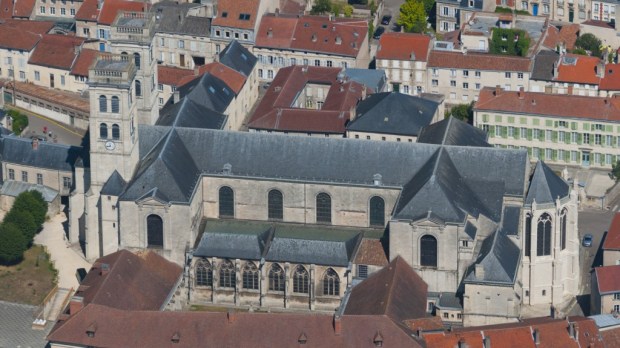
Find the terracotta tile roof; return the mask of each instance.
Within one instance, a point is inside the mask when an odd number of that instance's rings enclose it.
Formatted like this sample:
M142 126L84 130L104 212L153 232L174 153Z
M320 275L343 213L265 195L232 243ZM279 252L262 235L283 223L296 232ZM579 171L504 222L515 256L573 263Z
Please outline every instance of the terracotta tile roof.
M620 250L620 213L616 213L613 218L604 241L603 246L603 250Z
M415 332L418 330L427 331L435 331L439 330L443 331L444 329L443 323L441 318L437 316L433 316L424 318L416 319L412 319L406 320L402 323L405 325L411 330Z
M558 66L558 75L555 80L559 82L564 82L584 84L598 85L600 81L600 78L597 74L597 70L599 63L603 64L599 58L587 56L571 54L566 54L560 57L560 62Z
M543 42L543 46L548 48L554 50L556 49L558 45L564 45L567 50L571 51L574 47L580 28L579 24L566 24L559 29L555 26L551 25L547 28L546 35Z
M302 17L267 14L263 16L256 38L255 47L274 48L313 52L350 57L357 57L360 52L360 48L367 36L368 26L366 21L360 20L337 18L330 22L329 17L319 16L302 16Z
M595 268L596 276L598 285L598 289L600 294L607 294L611 293L620 292L620 265L614 265L612 266L604 266Z
M620 344L620 328L615 328L613 329L601 330L600 333L607 347L612 348L617 348Z
M246 29L254 29L257 18L259 16L258 11L260 4L260 0L220 0L217 4L217 16L213 18L212 25L217 26Z
M36 0L16 0L18 1L10 0L0 0L0 19L21 18L30 18L31 15L36 2Z
M344 311L344 315L386 315L396 322L400 323L409 319L422 318L426 316L427 301L427 285L423 280L402 257L398 256L385 267L357 285L352 290Z
M97 304L125 310L159 310L173 288L182 272L181 267L152 252L137 254L125 250L121 250L97 260L86 276L76 294L84 298L84 304ZM102 272L104 265L108 265L109 269L108 273Z
M614 29L614 26L607 22L599 20L595 20L591 19L581 23L581 25L585 25L594 26L600 27L608 29Z
M168 66L158 65L158 83L166 85L175 86L179 86L183 85L182 81L187 77L191 77L191 79L196 76L194 70Z
M305 7L303 1L287 0L280 0L279 3L280 14L290 14L294 15L303 14Z
M53 34L47 34L40 40L30 57L28 64L43 66L66 70L70 70L77 57L76 51L76 47L79 48L85 40L85 39L72 36Z
M458 52L454 52L431 50L428 61L427 66L430 67L458 69L486 70L495 71L528 72L531 70L532 59L528 58L509 56L496 55L481 53L474 53L470 52L466 54Z
M620 64L607 64L605 67L605 72L604 76L601 80L599 86L599 90L620 90Z
M341 328L339 333L335 333L334 316L322 314L317 315L284 313L237 313L154 311L128 311L90 304L48 335L48 341L79 346L111 347L202 347L206 345L214 347L260 347L285 348L301 346L300 341L305 341L303 347L353 347L366 348L377 347L375 341L380 341L384 347L421 347L419 343L403 328L385 316L341 316L339 323ZM92 337L87 336L87 331L92 332Z
M431 38L428 35L390 32L382 35L379 42L379 47L376 55L376 59L404 60L412 60L411 53L415 54L413 60L426 62L429 50Z
M338 75L341 70L340 68L292 66L280 69L249 121L248 126L255 129L287 131L296 132L311 132L341 134L345 132L345 124L350 118L350 114L358 101L364 97L368 90L365 86L353 81L338 81ZM317 83L331 85L321 110L297 108L292 106L299 93L303 90L307 83Z
M246 81L246 77L242 74L221 63L217 62L213 62L200 67L199 68L199 75L206 73L210 73L221 80L237 94L241 91L242 88Z
M372 239L364 238L357 252L354 262L356 264L370 265L381 266L386 266L388 263L388 259L384 248L380 239Z
M138 1L116 0L105 0L100 11L97 22L104 25L111 25L120 11L130 11L141 12L150 9L150 4L144 2Z
M98 7L98 0L84 0L82 4L78 10L74 18L77 20L84 21L96 22L100 11Z
M0 25L0 48L31 51L47 32L53 27L54 23L50 22L26 21L22 20L6 19Z
M610 98L552 94L529 92L505 91L499 88L499 94L497 94L496 88L486 87L481 90L479 98L474 107L475 110L482 111L498 111L534 115L542 115L560 117L582 118L598 120L620 121L620 98L614 97ZM519 92L522 97L519 97Z
M88 71L94 60L99 56L100 52L96 50L88 49L82 49L79 54L71 70L71 75L81 76L88 77Z
M90 113L90 103L88 97L84 97L77 93L53 89L35 85L31 83L14 82L17 91L33 97L48 101L57 105L63 106L82 112L87 115Z

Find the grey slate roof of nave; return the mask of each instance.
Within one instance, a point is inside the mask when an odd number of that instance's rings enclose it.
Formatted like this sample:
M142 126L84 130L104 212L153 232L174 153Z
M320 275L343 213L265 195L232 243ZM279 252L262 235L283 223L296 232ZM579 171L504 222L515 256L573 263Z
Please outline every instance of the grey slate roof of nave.
M219 53L219 62L240 73L247 77L250 76L251 73L258 60L249 50L235 40L233 40Z
M477 259L466 271L464 281L474 283L485 283L504 284L509 285L514 284L521 254L520 248L513 242L505 231L500 228L484 240ZM481 264L484 271L484 277L479 277L475 272L475 264Z
M198 104L189 98L184 98L175 104L169 104L159 110L159 118L155 125L168 126L187 127L194 128L223 129L228 116Z
M44 142L39 142L38 150L33 150L32 145L32 140L13 136L0 136L0 151L2 162L17 163L28 166L67 171L72 171L76 161L79 157L83 155L84 150L80 147Z
M543 161L539 161L536 166L530 184L525 202L526 205L531 205L534 200L538 204L544 204L555 203L556 198L565 198L570 192L570 187L564 180L554 173L552 169L547 166Z
M471 126L465 122L453 117L448 118L423 127L419 134L417 141L423 143L462 146L491 147L487 140L487 134L482 130Z
M103 186L100 192L103 195L120 196L124 189L127 183L116 169L114 171Z
M193 80L185 84L178 89L181 98L187 98L204 108L213 110L220 113L224 113L236 95L233 90L228 87L223 81L214 76L209 73L205 73L199 78Z

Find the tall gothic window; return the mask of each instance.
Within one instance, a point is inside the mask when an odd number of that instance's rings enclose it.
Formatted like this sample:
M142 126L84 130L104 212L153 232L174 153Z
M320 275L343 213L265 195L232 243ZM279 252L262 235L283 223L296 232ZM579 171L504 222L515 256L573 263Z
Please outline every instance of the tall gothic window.
M99 98L99 111L102 112L107 112L107 97L103 95L100 95Z
M420 244L420 264L423 266L433 267L437 267L437 239L430 235L425 235L421 237Z
M141 58L139 53L134 53L134 61L136 68L136 69L140 70L141 66Z
M317 223L331 223L331 197L326 193L319 193L316 198L316 219Z
M219 216L221 217L234 218L234 194L233 189L227 186L224 186L219 189Z
M99 137L102 139L107 139L108 137L108 127L106 123L101 123L99 127Z
M325 295L336 296L340 296L340 282L338 274L330 267L326 272L323 278L323 294Z
M113 124L112 127L112 139L118 140L119 138L120 140L120 128L118 124Z
M120 101L118 96L112 96L111 99L111 112L114 113L119 113L120 111Z
M295 268L293 275L293 293L300 293L309 294L309 277L308 272L303 266L299 265Z
M141 81L137 80L135 82L135 95L138 97L142 96L142 94Z
M531 243L532 223L532 217L531 213L526 215L525 226L525 256L531 256Z
M278 190L274 189L269 191L268 196L268 220L283 220L283 194Z
M385 202L380 196L375 196L370 199L370 226L376 226L383 227L385 223Z
M219 277L219 286L223 288L234 288L236 284L236 275L234 266L232 262L226 259L220 266Z
M148 247L152 247L159 248L163 247L163 221L161 217L154 214L152 214L147 217L147 239Z
M195 270L196 286L213 286L213 280L212 267L208 260L201 259L197 263Z
M269 273L269 290L274 291L284 291L285 286L284 281L284 272L282 268L277 264L272 264Z
M561 226L560 225L561 231L561 250L563 250L566 248L567 228L567 210L566 208L562 210L560 218L560 222Z
M543 256L551 254L551 239L552 223L550 215L546 213L543 213L538 220L537 229L537 256Z
M242 279L243 283L242 284L244 289L258 290L259 287L258 282L259 277L258 270L257 266L252 262L248 262L244 267L242 275Z

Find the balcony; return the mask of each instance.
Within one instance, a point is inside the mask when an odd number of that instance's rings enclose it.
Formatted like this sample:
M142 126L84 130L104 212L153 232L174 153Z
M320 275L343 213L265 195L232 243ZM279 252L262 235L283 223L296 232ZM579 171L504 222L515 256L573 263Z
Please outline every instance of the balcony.
M99 84L108 85L112 84L119 85L130 85L132 82L136 74L136 68L134 64L124 56L109 54L105 54L98 57L89 68L89 85L95 85Z
M151 43L154 34L155 18L151 13L141 12L120 12L115 19L112 25L111 41L116 41L133 42L149 44Z

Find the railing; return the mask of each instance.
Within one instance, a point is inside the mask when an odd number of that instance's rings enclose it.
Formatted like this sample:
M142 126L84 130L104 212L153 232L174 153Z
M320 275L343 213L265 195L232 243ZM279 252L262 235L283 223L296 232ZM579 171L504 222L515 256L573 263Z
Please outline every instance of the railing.
M46 296L41 303L33 313L33 317L36 323L39 320L46 320L45 318L47 317L46 313L45 313L49 303L53 300L55 296L58 291L58 286L55 286Z

